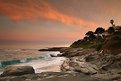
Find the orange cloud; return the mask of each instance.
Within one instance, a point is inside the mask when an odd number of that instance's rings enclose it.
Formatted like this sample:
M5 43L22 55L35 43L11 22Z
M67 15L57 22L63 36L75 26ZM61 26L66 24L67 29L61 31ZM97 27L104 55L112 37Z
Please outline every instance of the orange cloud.
M42 18L43 18L56 21L69 25L73 25L88 26L96 26L96 23L85 20L71 16L67 15L64 14L59 11L52 5L48 2L44 0L20 0L22 1L14 0L11 1L7 0L0 0L0 15L3 15L7 17L12 20L17 21L25 20L36 21Z

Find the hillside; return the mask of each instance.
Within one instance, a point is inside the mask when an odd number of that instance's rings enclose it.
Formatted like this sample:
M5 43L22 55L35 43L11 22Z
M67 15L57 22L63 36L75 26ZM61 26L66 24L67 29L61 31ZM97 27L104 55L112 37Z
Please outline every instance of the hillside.
M102 27L98 27L93 33L93 31L89 31L86 33L84 38L76 41L69 46L72 48L78 48L78 47L86 49L91 48L93 48L97 50L98 51L102 50L107 51L107 50L113 53L115 53L113 52L117 53L121 52L121 26L116 26L112 24L113 25L106 30Z
M113 54L120 53L121 53L121 31L116 31L115 33L105 40L104 44L102 48L102 49L106 50L110 50Z

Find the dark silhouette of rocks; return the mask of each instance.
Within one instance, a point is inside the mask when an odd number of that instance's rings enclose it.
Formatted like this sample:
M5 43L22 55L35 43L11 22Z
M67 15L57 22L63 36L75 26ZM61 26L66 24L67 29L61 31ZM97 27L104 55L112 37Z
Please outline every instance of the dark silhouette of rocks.
M37 50L39 51L59 51L64 48L67 48L65 47L50 47L52 48L42 49Z

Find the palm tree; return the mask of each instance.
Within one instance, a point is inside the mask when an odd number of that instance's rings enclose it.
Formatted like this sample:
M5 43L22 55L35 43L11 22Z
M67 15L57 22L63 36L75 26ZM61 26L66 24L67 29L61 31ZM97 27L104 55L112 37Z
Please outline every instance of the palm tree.
M111 26L116 26L114 24L114 20L112 20L114 19L110 20L110 23L113 25Z

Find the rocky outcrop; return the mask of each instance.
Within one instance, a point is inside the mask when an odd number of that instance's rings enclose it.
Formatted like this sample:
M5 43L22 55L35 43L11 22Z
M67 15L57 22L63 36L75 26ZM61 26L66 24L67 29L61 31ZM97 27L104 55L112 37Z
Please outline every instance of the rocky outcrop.
M40 49L37 51L60 51L62 49L68 48L66 47L52 47L52 48Z
M98 69L96 66L97 65L91 64L89 63L84 61L83 59L79 59L76 57L74 58L69 59L65 61L64 61L61 67L62 71L73 71L80 72L86 74L96 74Z
M120 78L121 74L121 69L120 71L121 65L121 56L120 52L119 54L112 54L109 52L103 52L103 50L99 51L96 51L92 49L81 49L71 48L73 49L72 51L70 47L68 51L67 48L65 52L64 52L63 56L66 56L67 58L67 60L63 62L62 66L61 67L62 71L67 72L77 72L91 75L91 76L102 79L106 79L110 81L116 81L114 80L120 81L121 77Z
M7 67L6 67L4 71L1 75L2 77L11 76L18 76L28 74L34 74L35 72L33 68L34 67L28 66L9 66Z
M61 67L62 71L73 71L80 72L86 74L96 74L98 70L97 66L94 64L90 64L92 63L87 62L86 58L91 55L93 55L97 53L98 52L93 49L89 49L75 48L69 48L68 50L67 48L65 52L64 50L63 56L65 56L69 58L65 61L63 63Z
M58 57L62 56L62 53L58 53L60 54L50 54L51 57Z
M76 48L68 48L64 49L60 49L62 50L59 52L64 53L60 56L70 57L69 58L71 57L78 56L84 56L90 54L92 54L96 52L96 53L98 52L94 50L96 49L90 49Z
M73 48L67 48L69 49L64 49L60 51L64 54L60 55L63 56L67 57L67 61L66 59L61 66L61 68L62 72L49 72L37 74L34 74L34 71L32 67L28 66L17 66L15 67L11 66L7 67L3 73L0 77L0 81L58 81L56 80L60 81L99 81L94 78L102 79L100 81L120 81L121 79L121 54L110 54L109 52L97 51L93 50L95 49L91 49ZM89 77L92 76L93 78ZM19 76L20 75L22 76Z
M19 76L15 76L9 77L11 76L5 77L0 77L0 81L108 81L106 80L100 80L86 75L78 73L71 73L57 72L43 72L45 73L31 74Z

